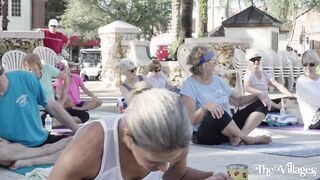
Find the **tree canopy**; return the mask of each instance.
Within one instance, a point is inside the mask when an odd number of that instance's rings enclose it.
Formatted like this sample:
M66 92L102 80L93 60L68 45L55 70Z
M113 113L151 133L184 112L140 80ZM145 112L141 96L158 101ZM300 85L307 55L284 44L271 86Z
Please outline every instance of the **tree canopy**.
M142 31L141 36L146 39L150 39L154 34L167 31L171 10L171 0L70 0L64 13L61 17L61 23L68 34L72 34L77 33L83 35L87 39L96 38L98 37L97 30L100 27L110 23L116 20L121 20L139 27Z
M45 21L47 24L49 20L54 18L55 19L59 19L59 17L63 14L65 9L66 9L66 3L64 1L58 0L47 0L45 4Z

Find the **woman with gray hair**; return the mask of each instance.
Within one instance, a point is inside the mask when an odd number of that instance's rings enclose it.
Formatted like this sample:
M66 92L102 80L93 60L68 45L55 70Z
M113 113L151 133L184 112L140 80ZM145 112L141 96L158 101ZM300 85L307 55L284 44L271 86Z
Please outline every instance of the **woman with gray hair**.
M119 64L120 72L121 74L125 76L125 77L124 81L120 84L120 88L121 96L125 98L126 101L128 97L127 97L129 93L137 82L142 81L146 81L146 79L145 77L141 75L137 75L136 72L137 68L132 60L127 58L123 58L125 59L121 59Z
M193 126L193 142L201 144L219 144L225 142L229 142L231 146L236 146L242 141L246 144L267 144L271 142L271 137L267 136L261 136L251 137L247 135L259 125L264 118L271 105L270 100L264 93L259 93L252 95L241 96L231 90L231 89L220 77L213 75L217 62L215 52L203 46L197 46L192 49L187 61L187 64L191 65L190 71L191 71L193 75L186 79L181 90L181 97L191 119ZM230 103L235 106L240 107L247 105L246 107L238 111L233 115L230 109Z
M319 57L316 51L310 50L306 50L303 54L301 59L304 72L304 74L299 77L296 84L296 94L299 105L300 110L304 124L304 129L320 129L320 95L319 91L320 87L320 80L319 76L316 72L316 68L319 63Z
M213 179L219 178L224 180L229 178L225 175L212 176L213 172L204 172L186 167L186 161L191 134L190 128L190 120L179 97L172 92L162 89L147 89L139 89L132 92L136 96L131 100L125 117L118 117L110 116L100 120L91 123L82 128L57 161L49 177L49 180L70 179L145 179L153 180L168 179L204 179L210 177Z
M290 97L293 97L293 94L282 84L278 82L265 71L261 69L261 61L266 60L262 58L261 54L258 50L254 49L247 49L246 54L246 59L248 62L248 67L244 77L244 88L246 92L246 93L251 94L266 93L264 94L269 95L269 86L272 86L276 88L283 94ZM272 107L276 109L281 109L281 100L280 98L272 101L271 102Z

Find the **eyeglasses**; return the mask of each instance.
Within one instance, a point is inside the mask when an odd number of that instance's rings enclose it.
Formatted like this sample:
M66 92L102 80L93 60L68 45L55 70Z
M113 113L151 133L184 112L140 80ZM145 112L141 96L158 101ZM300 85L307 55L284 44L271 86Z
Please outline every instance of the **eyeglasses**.
M315 63L303 63L302 66L305 67L309 66L310 67L314 67L315 65Z
M136 67L130 70L127 70L132 73L133 73L138 69Z
M154 70L154 72L160 72L161 70L162 69L158 69Z
M251 58L250 61L254 62L258 61L259 63L261 60L261 58L259 57L255 57L257 58Z
M50 25L50 27L58 27L55 25Z

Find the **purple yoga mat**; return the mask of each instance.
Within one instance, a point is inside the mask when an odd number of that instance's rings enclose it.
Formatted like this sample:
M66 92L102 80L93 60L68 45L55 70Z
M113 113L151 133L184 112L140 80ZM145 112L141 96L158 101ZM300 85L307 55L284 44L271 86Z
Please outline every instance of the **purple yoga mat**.
M301 131L305 131L307 130L304 130L303 125L299 124L294 124L296 125L281 126L277 127L264 125L262 126L257 127L260 129L273 129L286 130ZM313 130L308 130L306 131L310 131L320 132L320 130L312 129Z
M53 135L54 134L62 135L66 135L73 136L74 134L75 133L71 130L64 127L59 127L52 130Z

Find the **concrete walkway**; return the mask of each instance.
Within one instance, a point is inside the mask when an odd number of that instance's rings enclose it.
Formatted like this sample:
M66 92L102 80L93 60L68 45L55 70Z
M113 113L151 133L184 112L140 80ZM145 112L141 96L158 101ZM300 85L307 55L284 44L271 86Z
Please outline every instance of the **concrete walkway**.
M307 158L303 158L257 153L242 151L228 150L216 148L199 146L197 145L190 145L190 152L188 158L188 164L189 166L203 170L208 170L216 172L222 172L226 173L226 165L231 164L245 164L249 166L249 180L289 180L312 179L320 178L320 156L311 157ZM263 130L263 133L269 133L273 138L273 142L282 142L298 144L320 144L320 132L314 131L307 132L303 131L280 130L274 129ZM90 111L90 114L94 117L100 116L105 113L111 112L116 113L116 101L120 94L118 90L106 90L102 89L99 82L95 81L85 83L87 87L103 100L103 105L94 111ZM0 168L0 180L19 179L21 176ZM262 130L257 129L256 133L261 133ZM294 171L289 171L290 167L294 167ZM313 174L311 174L311 169L313 170ZM304 175L303 171L307 171ZM83 96L84 99L88 97Z

